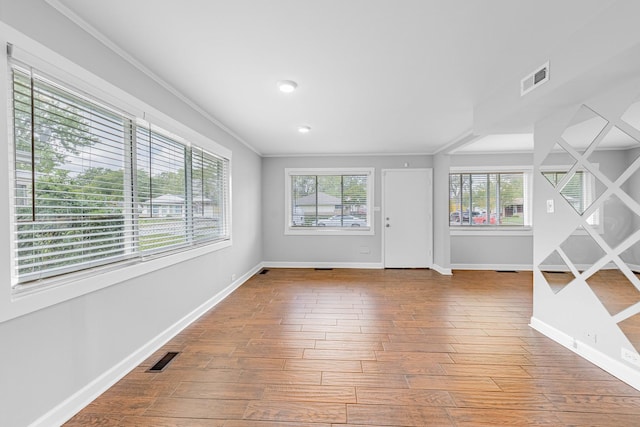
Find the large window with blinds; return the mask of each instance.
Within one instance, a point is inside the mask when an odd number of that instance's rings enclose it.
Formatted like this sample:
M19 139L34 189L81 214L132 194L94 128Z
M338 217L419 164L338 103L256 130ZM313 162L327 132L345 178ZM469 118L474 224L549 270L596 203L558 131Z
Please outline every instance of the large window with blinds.
M450 195L449 200L449 216L450 226L481 227L493 226L498 227L509 226L522 227L531 225L529 202L529 174L525 172L458 172L449 174Z
M363 233L373 233L371 210L373 195L373 168L356 168L347 170L341 169L322 169L286 169L286 231L290 234L313 234L319 232L334 234L346 234L356 232Z
M36 280L171 251L182 250L201 244L229 239L229 160L206 150L51 79L20 63L14 63L12 67L13 159L13 276L15 285L28 284Z

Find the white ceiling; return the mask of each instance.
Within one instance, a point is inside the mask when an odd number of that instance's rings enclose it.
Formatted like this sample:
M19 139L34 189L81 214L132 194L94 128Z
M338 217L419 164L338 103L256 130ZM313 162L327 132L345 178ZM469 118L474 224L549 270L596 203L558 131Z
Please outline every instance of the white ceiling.
M262 155L433 153L473 130L473 109L503 85L518 86L521 78L545 60L558 40L565 40L608 7L614 0L277 0L111 0L107 1L47 0L50 4L113 44L216 119ZM294 79L300 87L289 96L276 91L277 80ZM299 125L311 125L312 131L304 136L295 131Z

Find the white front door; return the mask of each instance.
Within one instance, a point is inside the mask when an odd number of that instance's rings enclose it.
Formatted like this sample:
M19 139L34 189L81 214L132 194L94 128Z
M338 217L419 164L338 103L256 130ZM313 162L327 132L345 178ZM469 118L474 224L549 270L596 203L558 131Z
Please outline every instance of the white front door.
M384 268L422 268L431 267L433 262L432 245L433 234L432 225L432 169L390 169L382 171L382 179L383 189L382 202L383 208L382 217L384 256Z

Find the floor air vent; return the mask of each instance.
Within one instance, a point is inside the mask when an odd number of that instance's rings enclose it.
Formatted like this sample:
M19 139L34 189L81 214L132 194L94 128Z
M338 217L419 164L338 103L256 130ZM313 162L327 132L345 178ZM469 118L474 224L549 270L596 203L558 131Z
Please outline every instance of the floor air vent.
M150 368L147 372L160 372L164 370L167 366L179 353L177 352L167 352L159 361Z
M515 270L496 270L497 273L517 273L517 271Z

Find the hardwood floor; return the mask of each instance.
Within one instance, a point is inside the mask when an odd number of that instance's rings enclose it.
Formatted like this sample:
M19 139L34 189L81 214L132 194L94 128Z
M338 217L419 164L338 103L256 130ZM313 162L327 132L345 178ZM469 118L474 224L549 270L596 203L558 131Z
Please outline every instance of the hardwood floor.
M326 426L434 426L559 425L620 426L640 425L640 393L528 327L532 305L532 276L529 272L510 273L458 271L450 278L428 270L330 270L270 269L267 274L257 275L179 335L69 421L66 426L217 426L221 427ZM161 373L145 372L168 351L181 352Z

